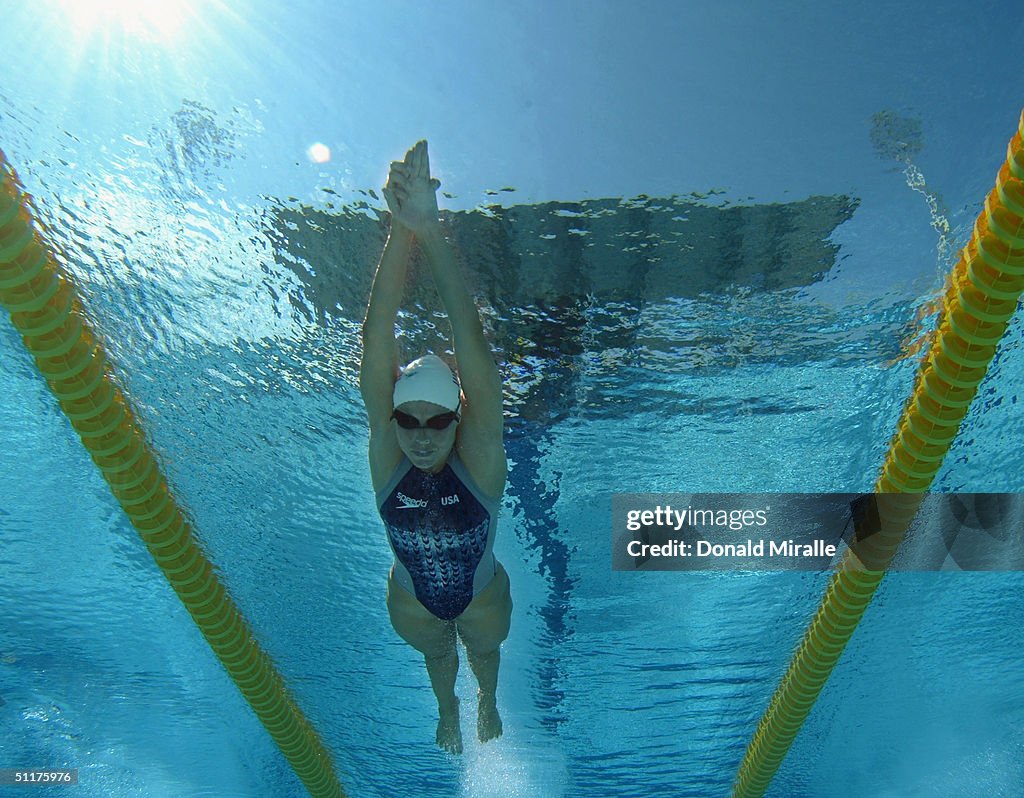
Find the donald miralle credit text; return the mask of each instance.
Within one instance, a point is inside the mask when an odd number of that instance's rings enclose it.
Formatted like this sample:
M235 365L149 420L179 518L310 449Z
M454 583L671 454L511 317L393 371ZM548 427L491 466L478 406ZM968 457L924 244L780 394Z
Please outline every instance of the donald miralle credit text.
M612 570L823 570L831 568L851 552L864 568L907 570L1024 570L1024 498L1017 494L932 493L917 497L910 523L895 524L904 511L895 512L892 500L881 504L876 494L640 494L618 493L612 496ZM885 527L884 541L874 537ZM884 566L878 558L888 550ZM895 539L898 550L890 548Z
M613 566L618 570L652 569L657 570L728 569L819 569L828 567L840 549L844 524L840 520L849 507L849 497L829 497L823 508L819 496L811 497L812 501L795 501L786 495L765 495L704 494L699 496L673 495L616 494L613 498Z

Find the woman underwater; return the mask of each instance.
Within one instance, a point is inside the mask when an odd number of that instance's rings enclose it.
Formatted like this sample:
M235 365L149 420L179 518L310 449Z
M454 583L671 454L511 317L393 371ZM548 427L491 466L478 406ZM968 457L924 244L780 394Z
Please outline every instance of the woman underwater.
M462 751L459 705L454 689L459 664L456 636L465 644L468 662L478 682L478 738L483 742L501 736L502 724L495 702L501 643L508 636L512 607L508 575L492 553L507 467L503 441L502 384L475 305L465 285L439 223L436 191L441 183L430 176L426 141L419 141L401 161L392 162L383 192L391 214L390 232L374 278L362 331L363 349L359 383L368 416L370 472L378 506L395 559L387 584L387 608L396 633L422 653L439 709L436 744L454 754ZM424 355L399 370L395 325L404 290L410 253L414 239L423 251L451 325L458 376L436 355Z

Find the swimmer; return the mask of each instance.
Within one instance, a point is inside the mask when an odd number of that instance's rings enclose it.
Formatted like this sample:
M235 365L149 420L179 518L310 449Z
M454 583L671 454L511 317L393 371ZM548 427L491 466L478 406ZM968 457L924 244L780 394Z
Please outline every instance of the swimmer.
M430 176L426 140L410 148L403 161L392 162L383 193L391 214L390 232L373 281L363 327L360 387L368 416L370 473L379 511L395 558L387 583L387 606L393 627L404 640L422 653L438 706L437 745L451 753L462 752L459 705L454 689L459 663L456 638L465 644L468 663L479 684L477 734L482 742L501 736L502 722L495 702L501 646L509 631L512 607L508 575L492 552L507 468L503 439L502 384L475 305L465 285L439 223L436 191L441 183ZM394 332L414 240L423 251L451 325L458 378L437 355L423 355L399 370L398 347Z

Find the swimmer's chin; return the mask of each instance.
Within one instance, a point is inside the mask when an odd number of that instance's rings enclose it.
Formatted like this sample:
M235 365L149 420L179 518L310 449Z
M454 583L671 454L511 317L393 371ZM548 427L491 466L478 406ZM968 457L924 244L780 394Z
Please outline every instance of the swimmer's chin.
M447 460L447 454L443 457L435 450L426 453L422 453L415 451L410 451L405 454L412 464L417 468L424 471L433 472L439 471Z

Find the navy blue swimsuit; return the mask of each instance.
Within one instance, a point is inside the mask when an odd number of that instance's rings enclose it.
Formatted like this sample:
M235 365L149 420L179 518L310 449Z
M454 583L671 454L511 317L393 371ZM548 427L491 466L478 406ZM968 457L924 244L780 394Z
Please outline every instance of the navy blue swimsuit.
M396 580L438 618L449 620L458 617L495 574L495 563L492 551L500 501L482 494L453 450L444 468L436 474L416 469L405 456L390 480L377 495L378 507L396 560L394 570Z

